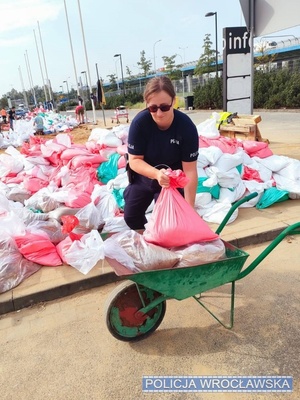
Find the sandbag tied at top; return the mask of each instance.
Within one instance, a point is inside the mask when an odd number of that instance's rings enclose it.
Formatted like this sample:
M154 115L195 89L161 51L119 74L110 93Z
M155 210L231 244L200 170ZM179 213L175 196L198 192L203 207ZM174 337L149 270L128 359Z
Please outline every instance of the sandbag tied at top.
M188 203L176 188L183 187L187 184L188 179L182 170L173 171L169 169L165 172L170 176L170 186L167 188L162 188L161 192L158 198L149 221L144 228L146 228L143 234L146 241L166 248L181 246L202 241L204 242L217 239L218 235L212 231L208 225Z

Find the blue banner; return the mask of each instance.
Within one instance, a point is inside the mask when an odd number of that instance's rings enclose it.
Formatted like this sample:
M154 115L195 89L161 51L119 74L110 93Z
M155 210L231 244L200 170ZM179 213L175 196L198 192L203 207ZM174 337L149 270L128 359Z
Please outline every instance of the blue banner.
M285 393L293 391L293 378L290 376L144 376L142 382L142 388L143 392L285 392Z

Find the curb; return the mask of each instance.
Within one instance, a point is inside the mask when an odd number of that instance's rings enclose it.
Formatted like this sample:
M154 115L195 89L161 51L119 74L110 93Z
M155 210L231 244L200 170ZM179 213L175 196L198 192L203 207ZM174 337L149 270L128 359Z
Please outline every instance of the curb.
M0 300L0 315L20 310L23 308L29 307L42 302L52 301L58 299L86 290L103 286L107 284L124 280L127 277L119 277L114 272L110 272L97 276L83 279L79 281L65 284L52 288L14 299L12 290L11 298L3 301ZM251 245L255 245L274 240L286 227L284 227L243 237L228 241L231 244L238 248L242 248Z

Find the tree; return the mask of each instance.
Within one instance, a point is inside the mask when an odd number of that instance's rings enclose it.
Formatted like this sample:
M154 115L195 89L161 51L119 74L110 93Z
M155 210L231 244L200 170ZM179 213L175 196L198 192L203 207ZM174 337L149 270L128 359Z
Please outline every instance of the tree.
M276 54L271 55L273 54L268 53L268 43L266 42L262 42L257 46L256 51L260 53L260 55L257 55L256 58L255 68L263 70L264 72L269 71L271 71L271 64L275 61L276 57Z
M132 80L133 79L132 72L129 67L130 66L126 66L126 73L128 77L128 80Z
M140 52L140 55L141 57L139 62L136 63L143 72L146 77L151 69L152 64L150 60L146 60L145 53L144 49L143 51Z
M109 78L110 85L111 83L111 87L110 89L114 91L115 90L117 89L117 78L116 74L111 74L106 76Z
M195 76L196 75L202 75L206 73L208 74L214 70L215 66L214 64L215 62L216 56L215 58L216 51L211 49L212 43L210 39L211 34L206 34L204 39L204 43L202 47L204 50L203 54L201 55L199 59L196 67L194 71Z
M180 78L180 74L181 74L176 65L176 61L175 60L177 56L177 54L176 54L169 57L167 56L163 56L162 58L164 62L164 69L165 71L169 76L171 80L178 79Z

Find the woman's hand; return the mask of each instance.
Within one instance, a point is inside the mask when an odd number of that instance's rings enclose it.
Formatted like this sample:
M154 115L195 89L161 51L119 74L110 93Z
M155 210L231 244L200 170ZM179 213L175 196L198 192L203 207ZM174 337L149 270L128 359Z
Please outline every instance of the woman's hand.
M170 180L169 176L165 174L166 170L167 169L160 169L157 174L157 178L156 178L160 186L167 188L170 186Z

